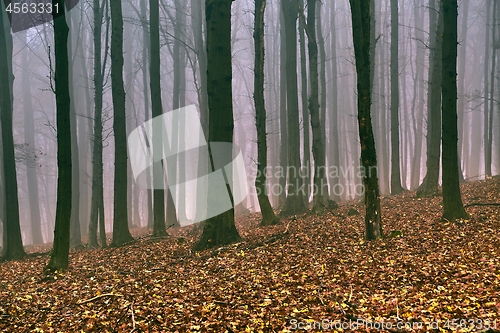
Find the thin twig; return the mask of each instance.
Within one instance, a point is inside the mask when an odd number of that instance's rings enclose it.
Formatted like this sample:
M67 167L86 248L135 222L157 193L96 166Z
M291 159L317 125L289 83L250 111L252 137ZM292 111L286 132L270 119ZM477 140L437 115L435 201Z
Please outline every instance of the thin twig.
M132 330L133 332L136 328L136 325L134 311L133 306L134 302L132 302L130 307L131 311L132 320L133 330Z
M86 300L80 301L79 300L78 304L83 304L94 301L95 300L104 297L123 297L123 295L119 294L105 293L107 294L102 294Z

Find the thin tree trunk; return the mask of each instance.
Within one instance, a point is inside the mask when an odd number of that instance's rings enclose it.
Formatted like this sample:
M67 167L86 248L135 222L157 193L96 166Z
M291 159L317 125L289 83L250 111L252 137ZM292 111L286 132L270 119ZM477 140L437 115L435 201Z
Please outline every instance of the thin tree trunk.
M307 67L306 44L305 32L306 26L305 20L299 20L300 59L301 63L300 65L301 69L301 105L303 124L303 146L304 158L303 165L307 175L303 178L305 190L305 202L308 207L311 190L311 160L310 153L311 155L310 130L310 123L308 107L308 88ZM299 0L301 8L304 8L304 0Z
M266 112L264 94L264 69L265 57L264 34L264 21L266 4L266 0L255 0L255 7L254 40L255 47L254 98L256 117L258 160L258 165L257 176L255 181L255 185L262 216L261 225L270 225L277 222L267 194L266 187L267 151Z
M24 135L25 141L32 150L37 150L37 145L35 139L34 114L32 102L31 87L29 72L30 74L29 67L28 52L22 52L22 66L25 70L22 71L22 75L24 118ZM43 244L43 240L41 228L40 208L38 182L36 171L36 166L27 165L26 167L27 177L26 177L29 196L29 208L32 231L32 244ZM27 33L23 32L26 44L27 46L28 42Z
M339 119L338 96L338 71L337 48L336 14L334 1L331 2L330 20L331 28L330 32L331 36L331 54L332 58L331 65L331 74L332 72L331 80L332 84L331 91L331 95L332 101L331 110L329 114L330 120L329 124L330 152L333 158L330 163L330 167L340 168L340 158ZM343 190L343 186L340 185L340 177L336 176L331 179L330 188L330 198L336 201L340 201Z
M492 14L493 12L492 25L492 41L491 64L491 69L488 75L490 75L489 84L489 98L487 103L489 103L489 110L487 124L485 122L485 126L484 130L487 136L485 142L485 176L491 176L492 174L491 168L492 164L492 148L493 136L492 138L493 119L495 100L494 102L495 86L495 81L496 59L497 57L496 52L497 48L495 44L496 43L497 19L497 11L498 1L493 1L493 7Z
M150 12L150 72L150 82L152 109L152 117L153 119L163 114L161 94L160 51L159 24L159 0L149 0ZM154 193L153 202L154 221L153 226L153 235L166 235L165 214L165 190L157 188L152 192ZM154 184L160 184L164 183L163 179L164 175L163 168L163 162L158 162L154 164L153 181ZM153 137L161 136L161 133L153 133ZM159 151L157 147L153 147L153 151Z
M288 160L288 133L287 96L288 92L287 85L288 78L287 77L287 69L286 65L287 59L287 41L286 22L285 18L286 12L286 5L281 5L280 12L280 108L279 112L280 126L280 167L282 171L279 177L279 195L278 199L279 207L283 208L287 195L286 187L287 183L286 171L290 162Z
M309 66L310 80L311 87L308 107L311 118L311 125L313 136L313 143L312 147L314 160L314 180L313 203L312 211L320 215L324 210L325 204L324 199L328 193L328 187L326 178L325 155L324 142L321 129L319 97L318 66L318 47L316 35L316 0L308 0L307 28L308 36Z
M104 229L104 212L101 208L101 201L103 198L103 158L102 154L103 148L102 135L103 127L102 123L103 91L103 70L105 66L102 65L102 26L103 10L107 0L103 0L102 5L100 0L93 0L94 28L94 122L94 126L92 168L92 187L90 216L88 236L88 243L89 247L98 247L97 234L98 223L102 214L102 229ZM100 243L102 247L107 246L105 237L104 242ZM106 32L106 47L108 34Z
M400 194L403 190L401 183L400 158L399 125L399 51L399 19L398 0L391 0L391 58L390 62L391 82L391 195Z
M441 100L442 66L442 46L443 20L443 11L435 6L434 0L430 4L430 32L434 36L431 41L431 50L429 72L428 105L427 136L426 174L422 183L417 190L417 196L422 197L422 196L433 195L438 192L439 180L440 159L441 137Z

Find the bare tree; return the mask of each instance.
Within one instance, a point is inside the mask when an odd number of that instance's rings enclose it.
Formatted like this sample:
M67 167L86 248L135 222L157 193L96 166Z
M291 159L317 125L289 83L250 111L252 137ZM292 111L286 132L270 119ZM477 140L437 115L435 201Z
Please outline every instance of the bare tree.
M266 5L266 0L255 0L255 7L254 37L255 51L254 88L254 100L256 116L257 141L258 149L258 169L255 184L259 203L262 215L261 225L269 225L277 222L267 194L266 188L267 150L266 114L264 95L264 60L265 56L264 39L264 17Z
M54 79L55 83L57 126L57 149L58 168L57 191L56 217L54 235L54 242L50 260L44 271L49 272L67 268L69 261L70 231L72 204L72 161L71 156L72 152L71 139L71 135L69 73L68 39L69 29L66 20L65 10L63 9L57 18L55 12L53 13L54 19L54 38L55 68ZM64 9L64 0L53 1L60 7Z
M2 143L3 169L0 170L3 174L2 178L4 182L2 195L5 199L5 218L3 221L3 251L2 255L5 260L17 259L26 255L23 246L20 227L17 176L14 147L13 126L13 82L14 78L12 70L12 37L9 31L5 31L7 24L7 19L3 8L3 4L0 4L2 11L0 14L0 73L5 73L7 77L0 81L0 116Z
M379 188L376 169L377 165L376 153L371 118L371 103L370 48L370 3L363 0L350 0L351 12L356 63L358 95L358 123L361 146L361 161L364 172L363 184L364 184L366 212L365 217L365 238L368 240L376 240L382 236L382 229L380 199Z
M399 125L399 51L399 21L398 17L399 13L398 6L398 0L391 0L391 58L390 62L391 82L391 194L398 194L402 192L403 188L401 184L400 163Z
M234 125L232 99L232 74L231 51L231 0L206 0L207 42L207 80L209 115L209 142L227 142L232 143ZM206 221L201 238L195 246L195 250L201 250L215 246L228 244L239 240L240 236L235 226L234 217L234 208L233 208ZM213 157L210 156L211 163L213 168Z
M113 120L113 126L115 142L114 192L113 235L112 246L119 246L133 239L130 233L128 225L127 192L127 158L126 125L125 94L123 76L123 66L124 62L123 53L123 25L122 4L118 1L110 1L111 21L111 75L112 95L114 111Z
M287 156L288 164L287 162L288 178L288 194L283 208L281 212L283 216L301 213L307 210L304 201L304 194L302 190L302 180L299 174L299 169L301 165L300 158L300 143L299 120L298 92L297 81L297 32L298 0L281 0L281 7L283 12L285 29L286 43L286 50L281 50L281 52L286 52L286 57L285 66L286 70L287 110ZM285 192L285 187L280 190Z
M442 174L443 192L443 218L450 220L468 217L462 202L459 184L459 169L457 145L458 140L457 117L457 27L458 6L457 0L442 0L443 22L442 80L442 143L443 147L442 160L443 170Z

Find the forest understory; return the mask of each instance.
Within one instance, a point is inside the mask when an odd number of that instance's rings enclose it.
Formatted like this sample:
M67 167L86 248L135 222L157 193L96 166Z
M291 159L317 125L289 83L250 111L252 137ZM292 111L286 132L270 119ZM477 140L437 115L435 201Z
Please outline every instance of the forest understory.
M64 272L46 276L41 273L49 258L46 248L27 248L33 253L25 260L0 263L0 332L290 332L299 326L316 332L321 322L325 331L342 331L340 323L366 322L352 331L372 332L477 331L499 332L500 325L500 206L470 206L466 208L471 219L457 222L441 221L442 197L417 198L414 192L406 192L400 195L381 199L385 239L373 242L364 241L364 205L354 202L342 203L339 208L321 216L305 215L284 219L276 226L259 227L260 216L256 214L238 217L236 224L243 238L242 242L225 247L196 253L191 251L199 236L193 228L169 229L170 236L162 238L149 237L146 230L132 230L137 240L119 248L73 250L70 254L70 267ZM500 178L495 177L488 180L462 184L462 194L465 205L473 203L500 203ZM377 329L377 323L393 324L392 329ZM405 330L398 330L395 325L399 322L407 324Z

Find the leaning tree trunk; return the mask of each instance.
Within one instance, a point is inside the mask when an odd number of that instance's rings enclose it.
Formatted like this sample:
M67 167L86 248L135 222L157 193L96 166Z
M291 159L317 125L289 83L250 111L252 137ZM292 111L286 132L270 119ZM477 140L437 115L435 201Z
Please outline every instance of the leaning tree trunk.
M127 151L125 94L123 76L123 67L124 63L123 52L123 19L121 2L117 1L110 1L111 17L111 74L112 96L114 110L113 121L113 126L115 142L114 194L113 229L113 235L112 246L119 246L134 239L130 233L128 225L127 192Z
M55 81L57 128L57 142L58 148L57 152L58 168L57 191L56 216L53 247L51 257L45 271L48 272L67 268L69 260L70 232L70 228L72 205L72 173L71 120L69 76L68 37L69 31L65 15L63 0L57 0L52 3L57 3L59 8L63 8L59 17L54 18L54 40L55 62L55 72L54 77Z
M206 0L207 39L207 70L209 118L209 142L225 142L232 143L234 126L232 98L232 74L231 51L231 0ZM225 212L207 220L204 227L202 236L195 246L195 250L201 250L234 242L239 240L240 236L235 226L234 215L234 207Z
M376 151L371 118L371 96L370 63L370 5L368 1L360 0L350 0L356 63L358 95L358 119L359 133L361 145L361 161L364 172L363 182L365 191L365 203L366 207L365 222L365 238L368 240L376 240L382 236L382 229L380 199L378 180L376 169L377 165Z
M457 144L458 140L457 117L457 24L458 9L457 0L443 0L443 41L442 64L442 141L443 147L442 160L443 170L442 174L443 200L443 219L452 220L468 217L463 206L459 184L459 174L458 153Z
M254 39L255 49L254 91L254 99L256 114L257 144L258 146L258 165L257 176L255 181L255 185L262 216L261 225L269 225L277 222L267 194L266 188L267 148L266 117L266 112L264 94L264 60L265 56L264 33L264 21L266 4L266 0L255 0L255 7Z
M0 80L0 117L2 142L3 164L3 178L4 182L3 187L4 192L0 194L5 198L5 218L3 221L3 258L7 260L20 258L25 256L22 240L19 216L19 208L17 178L14 147L13 128L13 80L14 78L12 70L12 38L10 31L6 31L7 20L3 10L3 5L0 4L2 11L0 14L0 72L7 76Z

